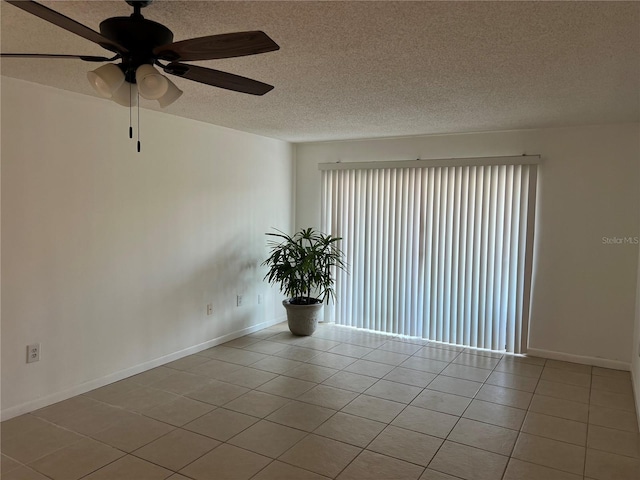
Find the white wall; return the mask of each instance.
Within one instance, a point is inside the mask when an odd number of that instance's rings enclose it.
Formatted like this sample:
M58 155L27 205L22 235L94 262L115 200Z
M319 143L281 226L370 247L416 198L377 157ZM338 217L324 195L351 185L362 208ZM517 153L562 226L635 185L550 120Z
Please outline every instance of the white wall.
M639 235L639 159L638 124L534 130L301 144L296 146L296 227L319 226L320 178L317 163L334 162L424 159L540 154L542 158L539 181L534 273L532 292L530 349L538 354L620 368L629 368L631 358L638 250L636 245L603 245L601 237L625 237Z
M2 347L2 405L3 419L137 372L238 333L276 320L285 313L279 304L280 295L262 282L263 269L258 266L266 254L264 233L272 227L290 231L293 219L293 147L288 143L155 112L142 110L142 154L135 153L135 141L128 139L129 111L111 102L2 77ZM25 364L27 343L42 343L41 362ZM236 307L236 294L244 294L246 306ZM214 316L207 316L205 305L214 304ZM257 306L257 292L265 294L265 302Z

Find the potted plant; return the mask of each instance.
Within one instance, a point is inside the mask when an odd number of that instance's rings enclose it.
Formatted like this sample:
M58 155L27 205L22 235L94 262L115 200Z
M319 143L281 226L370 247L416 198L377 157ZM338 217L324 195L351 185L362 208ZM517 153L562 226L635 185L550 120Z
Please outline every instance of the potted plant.
M300 231L291 236L282 232L265 234L273 238L268 243L271 255L262 263L269 268L264 279L280 288L289 297L282 302L286 309L289 329L294 335L310 335L315 331L323 304L327 299L335 299L334 282L335 268L345 269L342 252L337 245L341 238L317 232L311 227Z

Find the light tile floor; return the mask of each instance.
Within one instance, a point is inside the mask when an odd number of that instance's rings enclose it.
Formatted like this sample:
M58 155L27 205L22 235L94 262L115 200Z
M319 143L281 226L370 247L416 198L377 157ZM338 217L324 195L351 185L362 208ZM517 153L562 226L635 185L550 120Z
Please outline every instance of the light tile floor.
M431 480L640 480L640 443L629 373L532 357L518 357L324 325L311 337L294 337L280 324L17 418L1 423L2 480L146 480L165 479L226 480L384 479Z

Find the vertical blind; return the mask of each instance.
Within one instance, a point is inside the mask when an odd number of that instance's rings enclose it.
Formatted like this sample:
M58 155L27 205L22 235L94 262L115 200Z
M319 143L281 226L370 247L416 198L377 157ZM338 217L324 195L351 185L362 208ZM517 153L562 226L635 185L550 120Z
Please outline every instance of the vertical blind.
M322 164L322 192L321 219L323 231L343 238L341 245L349 265L348 272L336 272L336 302L328 306L329 317L339 324L469 346L518 353L526 351L538 156L464 160Z

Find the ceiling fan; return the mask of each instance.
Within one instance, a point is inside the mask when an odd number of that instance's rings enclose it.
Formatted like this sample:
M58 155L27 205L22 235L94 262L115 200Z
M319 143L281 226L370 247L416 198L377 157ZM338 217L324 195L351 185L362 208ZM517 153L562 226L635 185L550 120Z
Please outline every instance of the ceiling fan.
M111 17L101 22L99 33L78 22L34 1L26 0L5 0L10 4L68 31L87 39L115 54L112 58L84 55L14 53L0 53L1 57L78 59L89 62L120 62L106 64L88 73L88 80L100 94L130 108L136 101L132 95L135 90L144 98L159 101L161 107L165 107L177 99L182 93L170 80L159 72L154 66L160 67L165 73L213 86L254 95L263 95L273 89L271 85L248 78L204 67L182 63L186 61L221 59L258 54L278 50L279 46L263 31L249 31L214 35L173 42L173 33L165 25L143 18L141 9L151 4L152 0L135 1L125 0L135 11L128 17Z

